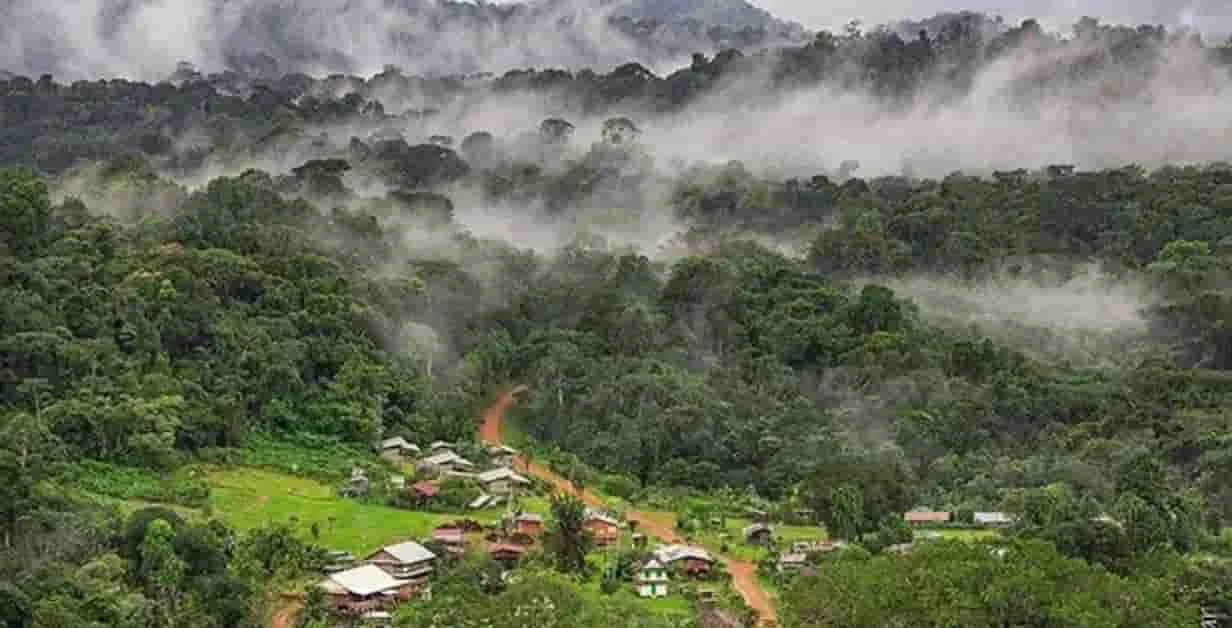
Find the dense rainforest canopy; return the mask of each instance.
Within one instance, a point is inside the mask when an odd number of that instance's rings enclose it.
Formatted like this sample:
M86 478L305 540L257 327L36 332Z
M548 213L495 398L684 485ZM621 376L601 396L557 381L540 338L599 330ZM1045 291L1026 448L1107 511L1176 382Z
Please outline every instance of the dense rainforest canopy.
M314 564L313 551L279 526L246 535L163 511L130 518L81 494L82 478L101 465L174 476L193 462L221 459L255 439L296 440L364 450L380 437L462 441L474 434L476 411L494 389L514 381L529 387L513 418L529 437L574 459L577 479L633 501L657 493L719 494L825 525L831 535L884 548L902 512L919 505L956 512L1004 510L1020 517L1008 556L946 543L905 560L849 554L784 589L788 625L1190 625L1196 606L1230 605L1220 531L1232 518L1232 246L1232 166L1222 163L1083 169L1059 163L998 172L860 177L854 161L803 178L745 162L662 165L636 114L679 112L733 77L760 74L782 91L822 82L870 90L888 108L964 92L979 72L1024 45L1065 60L1016 89L1022 98L1124 71L1122 99L1137 97L1169 46L1186 46L1225 74L1232 55L1155 29L1079 24L1072 38L1052 37L1030 21L988 40L969 16L909 43L891 31L821 34L807 46L748 56L730 50L662 78L633 63L607 73L526 70L479 82L402 76L257 79L234 73L203 77L189 70L155 85L117 80L58 84L52 76L0 80L0 284L0 562L14 578L0 583L0 621L9 626L244 625L263 579ZM601 120L597 142L578 142L575 122L553 115L519 129L469 128L464 138L427 133L449 103L549 93L582 120ZM568 582L514 586L489 599L461 575L455 595L475 600L462 615L442 603L415 612L477 626L538 595L558 601L568 625L607 625L632 612L617 605L589 608ZM878 597L907 579L928 583L910 596ZM196 499L188 481L172 503Z

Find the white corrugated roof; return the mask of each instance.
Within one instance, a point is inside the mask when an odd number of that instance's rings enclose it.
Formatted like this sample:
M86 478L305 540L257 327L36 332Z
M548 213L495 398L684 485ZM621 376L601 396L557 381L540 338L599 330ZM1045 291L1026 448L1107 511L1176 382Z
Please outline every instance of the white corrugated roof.
M365 596L397 588L403 585L403 581L394 578L379 567L374 565L365 565L333 574L327 580L353 594Z
M587 509L585 513L584 519L588 521L591 520L596 520L604 522L614 526L620 526L620 521L598 509Z
M1007 513L1001 512L975 512L973 515L973 520L978 523L1008 523L1013 520L1013 516Z
M528 479L507 468L496 468L477 474L476 478L483 483L487 483L506 479L517 483L526 484L531 483Z
M388 438L381 441L380 446L381 449L387 449L395 447L419 451L419 447L405 440L402 436L397 437Z
M460 464L464 466L474 466L471 462L451 451L444 451L423 459L423 463L439 466L453 463Z
M772 527L764 523L754 523L741 530L746 537L756 532L761 531L773 532Z
M668 545L657 548L654 552L654 556L665 563L669 563L684 559L696 559L708 562L713 562L713 559L705 549L691 546L677 545Z
M435 559L436 555L419 543L412 541L405 542L383 548L383 551L389 554L402 563L415 563Z

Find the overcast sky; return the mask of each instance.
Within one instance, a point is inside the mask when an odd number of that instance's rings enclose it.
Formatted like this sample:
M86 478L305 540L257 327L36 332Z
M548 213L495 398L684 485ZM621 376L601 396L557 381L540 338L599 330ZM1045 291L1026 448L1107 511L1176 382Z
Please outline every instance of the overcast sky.
M1140 23L1189 24L1205 32L1226 34L1232 31L1232 0L752 0L758 5L783 18L797 21L810 28L838 28L856 18L867 24L877 24L904 18L924 18L943 11L974 10L1003 15L1012 22L1025 17L1035 17L1052 24L1062 25L1071 24L1084 15L1098 17L1105 22Z

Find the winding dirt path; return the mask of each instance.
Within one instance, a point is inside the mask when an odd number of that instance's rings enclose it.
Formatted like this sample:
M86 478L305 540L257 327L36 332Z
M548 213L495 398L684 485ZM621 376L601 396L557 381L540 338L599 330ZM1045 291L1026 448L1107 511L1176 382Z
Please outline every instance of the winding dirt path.
M745 600L746 604L757 612L760 619L758 625L764 628L778 626L777 617L769 597L758 581L756 564L739 560L723 555L717 556L732 577L733 585ZM516 395L527 390L523 385L502 392L484 412L479 436L484 443L498 445L503 443L501 426L505 415L516 400ZM600 508L605 502L586 488L580 491L569 481L542 464L529 460L520 454L514 461L514 466L518 470L553 484L560 491L578 496L586 505ZM637 522L638 530L669 543L682 543L670 517L628 510L625 514L628 520Z

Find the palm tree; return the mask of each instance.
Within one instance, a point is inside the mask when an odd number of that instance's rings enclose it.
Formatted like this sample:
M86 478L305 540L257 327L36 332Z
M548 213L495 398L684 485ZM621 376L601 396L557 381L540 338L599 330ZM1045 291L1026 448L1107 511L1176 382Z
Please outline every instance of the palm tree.
M567 573L583 573L586 568L586 556L594 544L589 532L584 528L585 508L583 502L574 495L563 493L558 493L552 496L551 507L554 524L545 539L545 545L554 556L557 570Z

